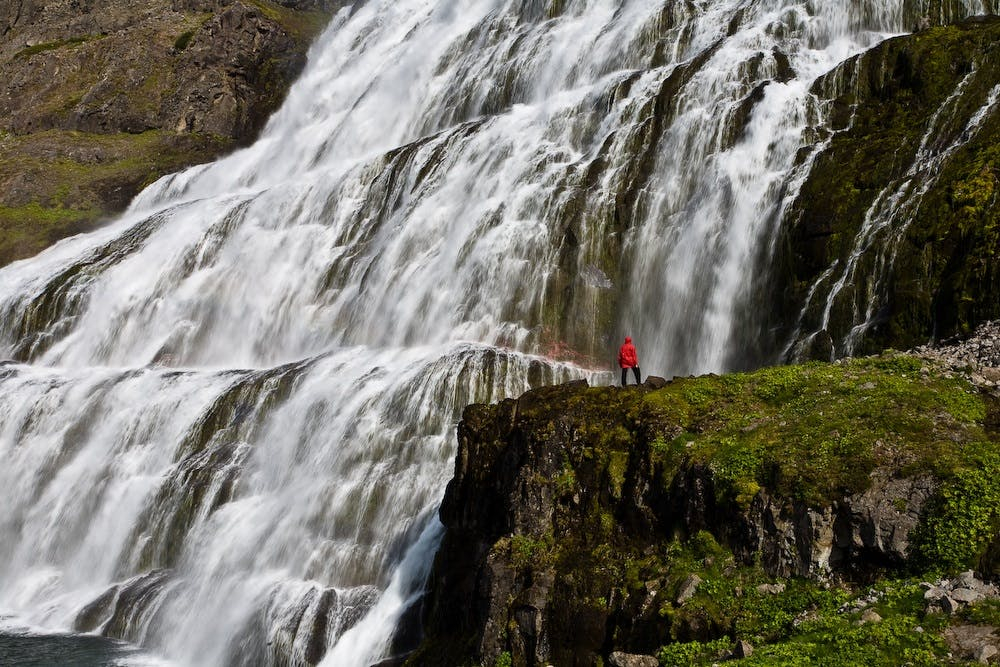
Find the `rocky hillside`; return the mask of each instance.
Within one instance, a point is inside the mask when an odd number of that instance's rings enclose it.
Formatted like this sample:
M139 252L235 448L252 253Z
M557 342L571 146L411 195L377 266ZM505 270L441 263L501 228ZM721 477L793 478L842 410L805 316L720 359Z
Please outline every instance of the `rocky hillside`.
M290 83L303 67L308 47L340 0L173 0L15 0L0 5L0 168L0 265L34 253L59 238L86 229L102 218L122 210L138 190L163 174L205 161L251 140L281 100Z
M818 129L816 140L825 143L791 209L775 264L785 296L773 301L788 308L777 317L782 328L798 326L799 356L826 358L847 353L909 347L931 340L969 333L977 324L1000 316L1000 264L1000 208L997 204L1000 168L1000 17L988 17L931 29L889 40L818 80L813 91L829 105L833 134ZM869 323L860 346L849 348L854 326Z
M642 388L589 387L583 382L536 390L498 405L470 405L459 427L459 454L440 514L447 531L436 561L424 613L426 637L410 665L689 665L740 657L746 665L800 664L855 665L942 664L993 655L1000 610L995 589L983 581L1000 574L1000 392L980 388L939 361L898 353L865 359L772 368L745 374L648 381Z

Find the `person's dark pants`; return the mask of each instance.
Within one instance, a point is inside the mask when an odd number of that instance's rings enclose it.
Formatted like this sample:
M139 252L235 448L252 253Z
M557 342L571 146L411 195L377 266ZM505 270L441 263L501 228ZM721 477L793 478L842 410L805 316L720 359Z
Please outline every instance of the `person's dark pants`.
M630 369L633 371L636 381L636 385L641 384L641 374L639 366L634 366ZM622 386L626 386L627 382L627 376L628 368L622 368L621 383Z

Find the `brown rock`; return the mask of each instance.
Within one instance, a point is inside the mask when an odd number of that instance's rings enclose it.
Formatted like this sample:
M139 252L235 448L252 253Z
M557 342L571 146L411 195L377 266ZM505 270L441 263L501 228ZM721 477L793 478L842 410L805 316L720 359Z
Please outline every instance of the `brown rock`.
M0 9L0 170L0 264L29 255L61 237L84 230L102 218L120 212L141 188L163 174L208 160L254 138L304 64L309 42L325 23L326 15L317 10L340 5L328 0L287 1L280 5L270 0L92 0L83 4L66 0L18 0ZM307 9L304 14L288 7Z
M870 609L866 609L860 618L863 623L877 623L883 620L881 616L875 611Z

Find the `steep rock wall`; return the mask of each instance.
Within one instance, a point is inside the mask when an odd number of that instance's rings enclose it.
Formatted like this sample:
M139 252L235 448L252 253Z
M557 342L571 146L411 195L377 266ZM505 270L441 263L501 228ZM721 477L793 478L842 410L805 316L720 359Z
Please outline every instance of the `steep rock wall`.
M982 322L1000 316L1000 276L995 259L1000 247L1000 224L996 202L1000 131L1000 108L996 105L1000 82L1000 19L991 16L891 39L818 80L813 92L829 101L832 138L819 129L818 140L826 142L789 212L775 263L786 298L776 299L786 331L792 327L790 357L823 357L895 347L899 349L969 331Z

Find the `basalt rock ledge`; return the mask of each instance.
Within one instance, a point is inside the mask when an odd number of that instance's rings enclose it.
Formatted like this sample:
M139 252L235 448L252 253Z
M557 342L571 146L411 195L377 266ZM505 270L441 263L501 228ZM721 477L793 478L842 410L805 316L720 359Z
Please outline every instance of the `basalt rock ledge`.
M977 476L995 467L997 398L928 359L889 354L868 359L767 369L749 374L679 379L626 388L590 387L584 381L531 391L516 400L467 407L458 430L459 453L440 513L447 530L433 568L423 611L425 639L406 664L598 665L620 654L651 655L678 646L710 646L750 639L760 660L796 628L791 618L821 614L819 599L837 590L838 605L874 585L932 571L975 569L988 579L995 574L996 511L979 505L995 492L996 482ZM762 606L792 606L786 627L764 627ZM982 508L983 523L960 535L952 530ZM829 613L844 621L861 607L847 605ZM914 589L914 614L925 614Z

